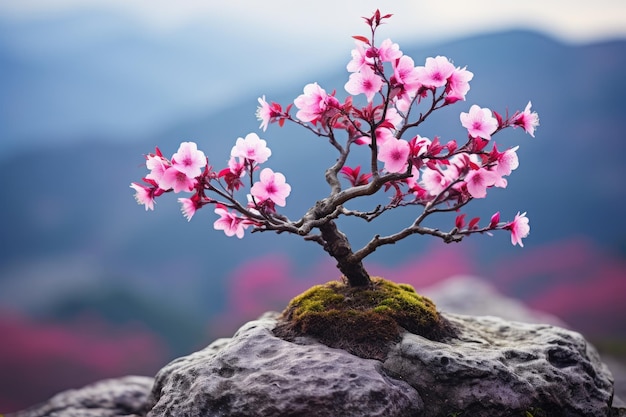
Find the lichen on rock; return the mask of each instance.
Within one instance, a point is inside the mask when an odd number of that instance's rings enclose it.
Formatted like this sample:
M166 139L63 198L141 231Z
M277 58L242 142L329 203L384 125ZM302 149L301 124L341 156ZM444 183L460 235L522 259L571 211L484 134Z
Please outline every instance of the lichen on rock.
M405 331L438 341L454 335L453 329L437 311L435 304L429 299L418 294L411 285L397 284L379 277L373 277L371 286L367 288L356 288L339 281L332 281L322 285L317 285L292 299L282 314L274 334L286 340L292 340L300 336L310 336L330 347L340 348L360 357L374 359L383 359L393 344L398 342Z

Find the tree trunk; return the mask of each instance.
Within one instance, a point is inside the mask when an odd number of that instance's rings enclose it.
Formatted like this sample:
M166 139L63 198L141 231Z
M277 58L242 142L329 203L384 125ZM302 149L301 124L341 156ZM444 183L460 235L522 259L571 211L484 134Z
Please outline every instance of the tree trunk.
M369 275L363 265L361 260L355 260L354 255L346 235L339 231L334 221L329 221L319 227L323 239L325 243L324 248L333 258L337 260L337 267L345 276L348 282L349 286L356 287L366 287L370 285L371 281Z

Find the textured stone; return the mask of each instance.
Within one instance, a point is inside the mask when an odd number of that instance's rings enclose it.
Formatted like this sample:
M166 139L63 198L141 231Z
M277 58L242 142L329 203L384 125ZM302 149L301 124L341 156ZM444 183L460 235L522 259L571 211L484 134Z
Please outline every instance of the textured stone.
M271 331L277 323L274 319L266 317L248 323L241 328L230 341L220 340L201 351L174 361L161 370L156 378L152 394L153 407L147 416L186 416L190 417L211 416L309 416L412 416L422 408L422 402L417 392L404 382L387 376L380 361L359 358L342 350L330 348L306 338L299 339L296 343L287 342L274 336Z
M153 382L153 378L140 376L127 376L122 378L103 380L76 390L67 390L56 395L46 402L42 404L23 411L6 415L6 417L135 417L144 416L147 410L147 401Z
M549 316L537 316L530 310L507 300L476 280L461 280L456 284L425 291L445 311L470 309L473 314L491 313L505 316L509 319L441 313L457 330L456 337L437 342L404 332L401 342L394 345L383 361L361 358L338 349L332 349L310 338L298 338L292 343L273 336L272 330L277 323L278 313L268 314L243 326L232 338L219 339L203 350L173 361L161 370L155 379L140 377L128 377L103 381L81 389L63 392L42 405L6 417L139 417L182 416L186 417L241 416L445 416L526 416L528 412L535 417L626 417L626 405L613 394L611 375L594 350L580 334L553 325L521 323L511 319L560 323Z
M459 332L458 337L442 343L434 342L406 332L402 341L390 353L383 366L385 370L407 382L418 391L424 402L424 410L420 416L443 416L460 412L475 416L490 416L506 410L508 415L523 415L527 411L532 411L534 415L558 416L609 416L613 390L611 375L593 347L588 344L580 334L553 326L512 322L494 317L476 317L446 314L446 318L453 323Z
M292 416L305 415L328 416L428 416L469 415L476 417L500 415L522 416L529 411L536 417L603 416L619 415L611 406L613 389L610 373L593 348L577 333L553 326L513 322L493 317L471 317L446 313L445 317L458 329L458 337L437 343L410 333L405 333L401 342L394 347L384 361L358 358L341 350L329 348L311 339L303 338L291 343L275 337L271 331L277 322L270 316L247 324L230 339L220 339L206 349L170 363L157 375L151 398L152 409L148 417L175 416Z
M567 328L567 324L555 316L529 308L517 300L502 295L490 284L479 278L470 276L455 276L421 290L420 293L436 301L437 308L442 311L472 316L481 316L490 315L500 317L504 319L529 323L545 323ZM626 367L623 362L605 354L601 355L601 359L608 367L614 379L614 399L613 404L621 409L621 416L626 417L626 404L623 400L626 396Z

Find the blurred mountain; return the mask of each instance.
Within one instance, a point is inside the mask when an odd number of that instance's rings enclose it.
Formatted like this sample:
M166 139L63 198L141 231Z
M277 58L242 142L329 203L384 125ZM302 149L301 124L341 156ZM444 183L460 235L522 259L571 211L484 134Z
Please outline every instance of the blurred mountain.
M319 60L319 54L303 54L297 61L283 58L300 50L290 39L282 39L280 48L258 48L250 41L248 32L217 18L211 21L166 31L152 30L127 16L110 11L82 10L20 19L0 16L0 103L0 155L30 146L66 144L88 136L120 141L125 141L157 132L183 118L213 110L226 105L232 106L260 85L282 84L285 80L294 82ZM268 33L261 38L268 43L276 42Z
M179 213L175 197L159 199L155 212L144 213L133 201L129 182L138 181L145 173L142 155L152 151L155 144L171 156L181 140L194 140L204 149L216 170L224 166L235 139L257 129L255 96L243 102L199 118L183 120L160 133L126 142L108 140L99 132L66 145L42 145L12 154L0 160L0 175L4 189L0 218L5 219L4 236L11 238L0 254L2 298L25 309L44 310L47 298L28 288L48 288L46 282L57 292L75 292L77 286L88 291L99 285L121 285L151 292L202 311L219 309L222 297L218 294L226 273L242 260L276 251L286 252L305 267L325 254L315 245L290 236L253 235L239 242L212 231L213 213L201 211L189 225ZM511 176L507 190L493 189L487 201L474 201L469 213L489 217L497 208L504 218L512 218L517 211L528 211L533 231L526 244L530 247L583 235L610 252L623 256L625 252L623 207L626 191L616 183L626 172L621 156L625 154L626 143L623 139L625 104L619 98L625 84L619 80L626 66L626 41L582 46L564 45L538 34L518 31L476 37L429 47L403 49L417 61L441 53L475 73L467 101L435 113L418 131L424 136L440 135L444 141L464 135L457 116L474 102L501 112L523 109L530 99L542 120L534 139L519 130L507 131L494 138L503 148L519 144L520 168ZM328 190L318 168L329 166L335 158L332 147L293 125L281 129L274 125L264 134L273 150L272 168L284 172L294 188L285 213L294 218ZM286 104L299 94L304 83L317 81L328 90L341 90L347 75L339 62L337 72L278 91L267 98ZM504 235L472 238L482 248L477 256L484 262L524 251L504 244L509 238ZM424 243L418 238L380 249L371 259L384 265L409 259ZM344 224L358 247L372 236L373 229L352 219ZM411 221L410 213L380 219L376 230L394 230ZM149 283L166 283L176 277L175 292ZM191 288L201 285L202 292L191 291L195 300L188 300Z
M88 21L69 38L50 39L50 48L42 48L24 34L37 38L36 26L0 26L0 102L0 169L1 199L0 304L4 310L27 316L44 326L95 314L109 323L131 324L136 320L167 343L163 351L175 357L207 342L233 322L234 306L247 314L280 305L302 288L338 277L320 246L291 236L256 233L238 241L213 230L214 213L200 211L189 223L181 216L175 195L161 196L153 213L135 204L129 184L146 174L143 156L158 146L170 156L182 140L195 140L217 170L225 166L235 139L259 128L254 115L260 74L230 67L227 60L195 56L193 48L178 50L173 39L148 37L126 24L112 28L104 21ZM513 247L506 233L471 237L460 245L447 245L418 237L379 250L367 259L374 272L423 287L453 274L472 274L487 278L502 292L562 318L576 329L596 329L602 339L626 339L623 323L626 244L623 208L626 201L625 135L626 40L570 46L536 33L512 30L428 46L400 45L419 65L428 56L445 55L475 73L467 101L435 113L418 131L423 137L461 138L465 135L457 115L475 103L503 113L523 109L529 100L542 119L534 139L517 129L493 137L501 149L519 144L520 168L509 177L509 188L490 190L489 199L472 203L467 212L486 221L497 210L509 220L519 211L527 211L533 229L523 248ZM272 126L261 135L274 151L267 165L285 174L293 189L284 213L294 219L329 190L320 173L336 158L331 146L296 126ZM266 94L268 100L289 104L309 81L344 95L348 51L345 60L337 63L333 71L284 83ZM414 219L408 208L370 225L350 219L341 223L357 248L378 232L394 232ZM239 78L251 94L215 109L200 110L205 103L225 95L232 77ZM83 29L104 40L96 47L83 39ZM111 128L99 128L96 112L106 112ZM70 114L85 112L84 126L73 126ZM194 92L183 81L205 80ZM128 66L139 67L146 77L135 78ZM20 31L19 43L9 38ZM164 47L180 54L163 54ZM285 274L296 278L288 283Z

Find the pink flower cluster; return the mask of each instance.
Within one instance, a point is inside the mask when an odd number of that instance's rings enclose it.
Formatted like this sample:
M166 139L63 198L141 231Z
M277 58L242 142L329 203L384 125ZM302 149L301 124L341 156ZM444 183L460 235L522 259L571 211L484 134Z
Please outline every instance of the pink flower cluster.
M508 127L521 127L532 136L539 121L529 102L525 110L505 119L498 113L474 104L465 112L460 113L461 126L467 130L468 141L460 147L454 139L442 145L439 138L432 140L416 135L407 140L403 138L409 128L418 127L427 117L421 115L417 121L410 121L409 112L430 97L432 105L420 114L427 115L446 106L465 100L474 74L465 68L457 67L445 56L428 57L423 66L415 66L413 59L403 54L398 44L387 38L376 47L371 39L355 35L356 47L352 51L352 58L346 68L351 73L344 87L349 96L342 105L333 94L329 94L316 83L307 85L303 93L293 103L298 110L294 120L288 111L284 112L274 103L270 105L263 100L257 114L263 128L270 123L289 120L305 125L310 122L319 135L343 129L347 132L348 142L372 147L373 153L382 166L377 173L359 174L361 167L342 166L342 172L353 186L362 185L375 175L398 174L401 179L387 182L385 189L394 189L393 204L445 205L460 208L474 198L485 198L490 187L507 187L507 176L519 166L516 146L500 152L494 143L490 151L486 149L494 134ZM526 214L518 216L512 223L490 224L489 229L501 228L513 231L513 244L521 244L521 238L528 236L529 227L512 227L523 222ZM360 108L354 106L354 101L361 93L365 96L367 104ZM479 230L475 222L465 232Z
M370 221L386 211L401 206L421 206L413 226L392 236L387 242L374 238L364 251L370 253L378 245L395 242L413 233L431 234L449 241L459 240L465 235L501 230L511 231L512 243L521 245L530 230L526 213L518 213L512 222L500 222L499 212L493 215L488 225L480 227L477 217L466 223L461 209L473 199L486 197L489 189L507 187L507 178L519 165L516 146L500 151L492 138L503 129L520 127L533 137L540 120L529 102L525 109L504 117L491 109L473 104L458 117L465 138L461 141L422 137L414 131L435 111L466 100L474 74L465 67L456 66L445 56L428 57L422 66L416 66L412 58L403 54L398 44L387 38L376 45L375 34L382 21L390 17L377 12L365 21L371 29L371 37L355 36L356 44L346 68L350 74L344 88L348 94L342 102L334 91L329 93L317 83L306 84L301 95L285 108L261 96L256 114L264 132L270 124L295 123L325 139L338 151L337 162L324 172L332 193L314 206L299 220L291 221L277 212L275 206L283 207L291 190L283 175L265 167L259 172L257 181L252 180L260 166L272 155L266 142L253 133L238 139L232 149L227 168L214 173L204 155L193 142L183 142L169 161L159 151L146 157L146 165L150 172L143 180L147 185L131 184L138 202L148 209L154 209L154 199L166 192L192 192L191 198L179 198L184 216L189 219L204 205L212 203L219 218L214 226L228 235L242 237L246 228L292 233L323 243L311 230L342 215L357 216ZM388 204L368 211L348 210L345 205L353 199L379 192L391 192ZM434 212L459 212L453 229L446 233L422 226L422 222ZM371 150L364 169L358 164L351 167L347 163L353 146L366 145ZM247 204L240 204L234 193L244 186L244 177L250 185ZM297 109L295 115L290 114L293 106ZM338 177L339 173L346 181L345 185Z
M171 159L165 158L157 147L155 154L146 155L146 166L150 172L143 179L145 184L131 183L130 187L136 191L135 198L138 203L144 205L146 209L154 210L155 198L167 192L178 193L182 191L192 193L191 197L178 198L183 214L189 222L199 208L211 203L216 207L214 211L220 218L213 223L215 229L224 231L227 236L243 237L245 229L263 219L264 213L274 212L274 205L284 206L291 189L283 174L274 172L269 168L265 168L260 172L259 179L251 187L249 197L250 202L245 209L235 199L234 193L243 186L242 178L247 175L253 181L254 171L271 156L271 151L267 146L266 141L259 138L257 134L251 133L244 138L238 138L232 149L228 167L218 173L214 172L203 152L199 150L194 142L183 142ZM220 201L207 197L208 191L216 194L223 199ZM246 215L242 216L242 210Z

